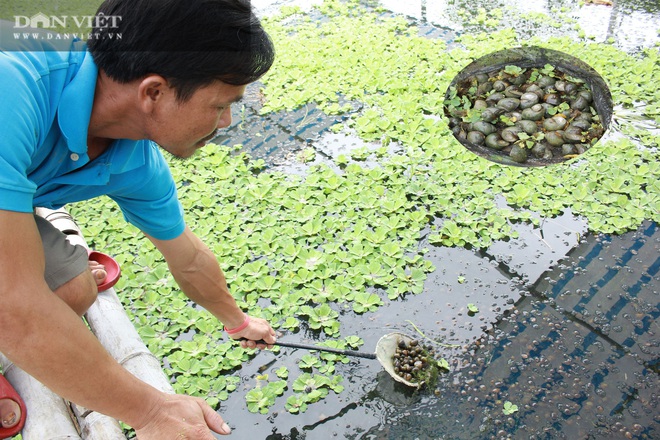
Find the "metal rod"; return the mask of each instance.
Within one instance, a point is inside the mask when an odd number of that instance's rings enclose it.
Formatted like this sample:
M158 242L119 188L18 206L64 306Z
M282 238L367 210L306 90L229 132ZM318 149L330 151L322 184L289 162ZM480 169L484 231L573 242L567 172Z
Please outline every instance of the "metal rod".
M272 345L310 350L328 352L349 356L352 356L370 359L377 359L376 354L372 353L368 353L360 352L349 350L338 349L327 347L322 347L311 345L279 341L274 344L269 344L262 340L255 342L258 344Z

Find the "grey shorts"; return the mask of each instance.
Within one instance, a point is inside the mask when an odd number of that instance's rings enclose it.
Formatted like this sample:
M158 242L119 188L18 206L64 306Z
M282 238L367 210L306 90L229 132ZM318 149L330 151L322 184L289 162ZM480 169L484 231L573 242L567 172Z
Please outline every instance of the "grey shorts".
M45 257L45 280L50 288L53 291L82 273L88 268L88 255L87 251L83 246L71 244L66 238L66 235L54 226L47 220L37 215L34 215L35 220L42 240Z

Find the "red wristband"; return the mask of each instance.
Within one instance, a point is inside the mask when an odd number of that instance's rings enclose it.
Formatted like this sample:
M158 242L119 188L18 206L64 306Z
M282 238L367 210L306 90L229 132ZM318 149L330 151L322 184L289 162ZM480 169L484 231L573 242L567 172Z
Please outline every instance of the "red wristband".
M250 322L250 318L249 315L245 314L245 319L243 323L237 327L232 329L229 329L225 326L224 328L226 333L231 335L239 332L247 328Z

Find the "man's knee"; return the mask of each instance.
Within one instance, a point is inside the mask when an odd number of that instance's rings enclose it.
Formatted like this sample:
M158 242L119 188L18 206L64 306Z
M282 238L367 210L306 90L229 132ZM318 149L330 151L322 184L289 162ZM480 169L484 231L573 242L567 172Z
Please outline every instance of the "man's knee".
M54 292L57 295L75 311L81 317L96 300L98 293L97 284L90 270L86 270L68 282L56 289Z

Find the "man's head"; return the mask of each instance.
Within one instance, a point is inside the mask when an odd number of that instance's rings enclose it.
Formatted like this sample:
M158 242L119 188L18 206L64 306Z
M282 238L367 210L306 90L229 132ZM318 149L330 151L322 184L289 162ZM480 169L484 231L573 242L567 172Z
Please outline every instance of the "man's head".
M98 9L96 16L119 17L113 20L97 20L101 24L112 23L112 27L95 27L88 42L88 47L98 67L112 80L122 83L127 83L151 74L161 75L176 90L177 98L182 101L189 99L196 90L217 81L232 85L246 85L256 80L269 70L274 60L274 49L271 40L252 11L249 0L106 0Z

